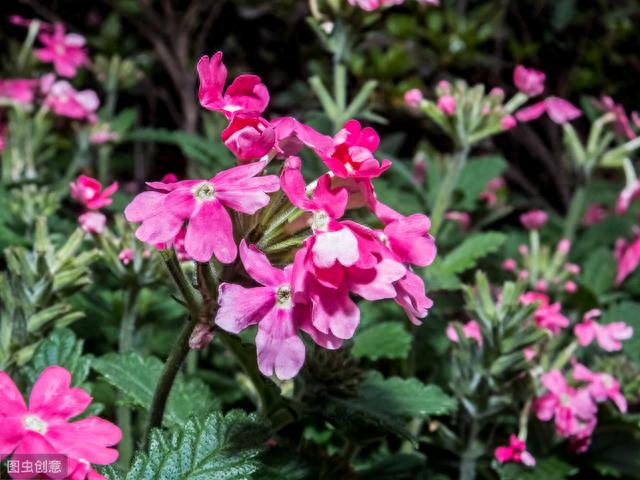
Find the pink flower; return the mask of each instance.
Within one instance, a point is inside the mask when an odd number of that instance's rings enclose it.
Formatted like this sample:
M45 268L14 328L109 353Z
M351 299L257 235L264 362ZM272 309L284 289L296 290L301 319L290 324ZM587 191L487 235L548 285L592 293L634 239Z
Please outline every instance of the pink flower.
M563 255L567 255L569 252L571 248L571 241L567 239L564 239L560 240L556 247L558 252Z
M218 51L210 59L206 56L201 57L197 65L197 69L200 83L198 96L201 105L207 109L223 113L229 118L236 112L255 112L260 113L265 110L269 102L269 92L258 76L246 74L237 76L223 94L224 87L227 79L227 70L222 60L223 53Z
M88 209L95 210L99 209L112 203L111 195L118 189L118 184L116 181L103 190L100 182L93 178L81 174L75 182L70 183L70 189L72 197Z
M566 292L571 294L576 292L577 290L577 286L575 282L571 281L566 281L564 285L564 289Z
M620 385L614 377L607 373L601 373L593 372L580 363L576 363L573 367L572 377L576 380L590 383L588 384L587 389L591 395L594 402L600 403L611 399L622 413L626 413L627 409L627 402L620 390Z
M237 248L233 238L233 230L231 218L224 207L247 214L253 214L269 203L270 197L266 194L279 190L279 178L273 175L257 176L264 168L267 162L257 162L251 164L241 165L221 172L208 180L189 180L166 184L161 182L148 182L149 186L158 191L149 191L138 194L125 210L125 216L129 222L143 222L136 231L136 236L139 240L151 244L170 242L178 235L185 221L188 222L185 239L185 248L190 257L199 262L208 262L214 254L221 263L231 263L236 259Z
M580 273L581 269L579 265L572 263L566 263L564 267L567 272L573 275L576 275Z
M534 97L540 95L544 90L544 85L546 76L543 72L530 68L525 67L522 65L518 65L514 70L513 77L513 81L518 90L529 97Z
M617 351L622 349L621 341L629 339L633 336L633 328L622 322L615 322L603 325L600 324L593 319L600 317L600 310L595 309L586 312L581 323L577 324L574 328L574 333L577 338L578 342L581 346L587 346L595 339L600 347L608 352Z
M605 208L601 205L597 203L591 203L587 208L583 218L583 224L588 226L598 224L602 222L607 216L607 212ZM639 192L640 195L640 189Z
M616 242L614 252L614 256L617 263L617 271L615 281L616 285L620 285L631 273L635 271L640 261L640 235L636 235L630 242L625 239L618 239Z
M71 375L65 368L52 366L45 369L36 381L30 394L28 408L14 383L4 372L0 372L0 422L3 427L0 431L0 450L3 454L30 455L56 454L68 456L69 462L69 470L74 471L78 463L83 463L85 474L72 478L83 478L88 473L91 479L103 478L90 468L90 464L106 465L115 462L118 457L118 451L114 447L120 440L122 435L120 429L112 423L95 416L90 416L73 422L69 420L85 411L93 399L81 388L70 388Z
M317 152L321 157L327 167L338 177L345 178L372 179L379 176L392 165L387 159L380 162L374 158L373 152L377 149L380 141L379 137L373 128L367 127L363 129L357 120L349 120L333 138L333 148L327 152Z
M600 102L596 102L597 106L608 113L612 113L615 117L614 130L617 134L630 140L635 138L636 136L635 132L631 128L629 119L622 104L618 104L609 96L603 95Z
M556 97L551 96L537 103L518 111L515 116L519 122L526 122L534 120L540 117L546 112L552 121L561 125L582 116L582 111L566 100Z
M517 121L515 117L511 115L505 115L505 116L501 118L500 123L502 129L504 130L508 130L512 129L517 125Z
M78 217L78 221L83 231L90 234L102 234L106 226L106 219L105 215L99 212L90 211L82 214Z
M535 466L536 462L533 456L526 449L526 444L515 435L511 434L508 446L501 446L496 448L494 454L497 461L501 464L508 462L512 462L521 463L527 466L531 467Z
M437 106L445 115L450 116L454 115L457 107L457 103L455 98L450 95L443 95L438 99Z
M107 143L113 141L117 141L121 138L119 134L110 130L109 124L102 124L90 134L89 140L92 145L99 145Z
M444 218L450 221L457 222L462 230L466 230L470 227L471 223L471 218L468 212L454 211L449 211L445 213Z
M96 93L92 90L77 91L66 81L56 81L50 88L46 97L43 103L47 107L51 109L58 115L67 117L78 120L86 120L91 123L95 122L97 118L95 113L98 108L100 103Z
M77 68L88 64L89 60L85 48L85 39L80 35L72 33L67 35L62 24L56 23L53 27L53 32L44 31L38 35L39 41L43 44L42 48L34 50L36 57L43 62L48 63L53 63L55 70L60 76L67 77L75 77Z
M276 139L276 135L274 127L266 120L255 113L238 113L233 115L232 120L222 133L222 139L224 143L238 158L241 163L245 163L255 160L260 159L271 151L274 147Z
M548 392L534 401L533 409L540 421L548 421L555 417L556 432L563 437L577 436L578 437L589 436L595 427L597 408L587 388L576 389L568 385L563 375L557 370L553 370L542 375L541 382Z
M506 271L515 271L517 267L517 262L513 259L509 258L504 260L502 264L502 268Z
M129 248L125 248L119 253L118 258L121 262L125 266L130 264L133 261L134 257L134 252L133 250Z
M20 104L30 104L33 102L34 96L38 81L31 79L11 79L7 80L0 80L0 98L4 98Z
M463 333L466 338L475 340L479 346L483 346L483 340L479 324L474 320L472 320L462 325L462 329ZM459 342L458 334L452 322L447 327L446 334L450 341L457 343Z
M304 145L318 152L327 152L333 148L333 139L326 135L321 134L314 129L292 117L282 117L274 119L269 123L275 128L276 136L276 144L275 146L278 156L285 159L291 156L297 155Z
M547 221L548 217L547 213L541 210L531 210L524 213L520 216L520 221L524 228L528 230L537 230L541 228Z
M561 306L559 303L549 304L549 299L546 294L537 292L526 292L520 296L520 303L524 305L529 305L535 303L539 303L534 313L534 319L538 327L546 329L554 335L558 334L562 328L566 328L570 323L569 319L560 312Z
M417 88L413 88L405 92L404 97L404 101L407 106L411 108L418 108L423 100L423 95L421 91Z
M273 267L265 255L252 246L247 246L244 239L240 246L240 256L245 269L251 278L262 286L247 288L234 284L224 283L219 286L219 308L214 322L226 331L237 333L252 325L257 324L256 347L260 371L267 376L275 375L282 380L293 378L299 371L304 363L305 347L298 334L299 329L305 331L321 346L334 349L339 347L343 341L328 332L323 334L311 324L311 306L305 301L301 301L301 296L307 296L304 291L294 291L293 272L294 266L290 265L283 270Z
M635 180L628 185L619 193L616 204L615 210L618 215L622 215L627 212L630 206L636 199L640 198L640 181Z

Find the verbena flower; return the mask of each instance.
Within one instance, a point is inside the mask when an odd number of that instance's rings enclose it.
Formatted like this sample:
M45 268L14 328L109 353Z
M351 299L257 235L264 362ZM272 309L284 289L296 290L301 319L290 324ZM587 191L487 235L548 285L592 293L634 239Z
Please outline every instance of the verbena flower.
M621 341L629 339L633 336L633 328L622 322L614 322L607 324L600 324L594 319L599 317L601 313L597 308L584 313L583 321L574 327L574 333L578 341L581 346L587 346L595 340L601 348L609 352L622 350L622 345Z
M534 97L540 95L544 90L544 85L546 77L545 73L541 71L532 68L528 68L522 65L518 65L514 70L513 75L513 81L518 90L529 97Z
M93 178L81 174L76 181L70 183L70 188L71 196L85 207L92 210L96 210L111 204L112 200L111 196L118 190L118 182L114 182L103 190L100 182Z
M65 77L74 77L77 72L77 68L85 65L89 63L89 59L85 47L85 40L83 36L73 33L66 34L63 24L56 23L52 29L45 26L44 31L38 35L38 39L44 47L33 50L35 55L40 61L47 63L52 63L58 75Z
M520 440L517 436L512 434L510 438L508 446L500 446L495 449L494 454L497 461L502 464L508 462L514 462L523 464L530 467L535 466L536 462L532 454L526 450L526 445L524 441Z

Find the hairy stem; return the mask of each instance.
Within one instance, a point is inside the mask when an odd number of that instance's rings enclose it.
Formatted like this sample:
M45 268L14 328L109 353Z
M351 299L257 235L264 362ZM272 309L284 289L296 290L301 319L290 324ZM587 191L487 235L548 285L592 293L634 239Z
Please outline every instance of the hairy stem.
M572 198L564 228L563 238L573 241L577 230L585 211L587 199L586 190L586 186L580 186L575 192Z
M460 175L466 163L467 158L469 154L469 147L465 145L458 151L448 166L447 172L443 182L441 185L434 203L431 215L431 226L430 233L435 237L442 224L445 213L450 206L452 194L457 184Z

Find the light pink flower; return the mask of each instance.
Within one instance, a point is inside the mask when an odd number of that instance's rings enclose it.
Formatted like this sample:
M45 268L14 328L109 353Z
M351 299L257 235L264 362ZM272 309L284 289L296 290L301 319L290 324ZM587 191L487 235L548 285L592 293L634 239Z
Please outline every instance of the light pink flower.
M500 446L495 449L494 454L497 461L501 464L508 462L512 462L521 463L532 468L536 463L535 459L531 453L526 450L526 444L515 435L511 434L508 446Z
M518 121L522 122L526 122L534 120L547 113L550 119L554 122L561 125L582 116L582 111L566 100L556 97L551 96L537 103L519 110L515 115Z
M90 234L99 234L103 233L106 226L106 216L99 212L89 211L82 214L78 217L78 221L83 231Z
M603 373L593 372L583 365L579 363L575 363L573 367L572 376L576 380L590 383L588 384L587 389L595 402L600 403L611 399L622 413L626 413L627 409L627 402L620 390L620 386L616 379L611 375L607 373Z
M106 465L115 462L118 457L118 452L114 447L121 439L121 430L112 423L95 416L91 416L75 421L69 421L84 412L93 399L85 390L78 388L70 388L71 375L65 368L52 366L45 369L36 381L30 394L28 408L12 380L4 372L0 372L0 425L0 452L5 455L9 454L41 456L45 454L58 454L68 456L70 471L74 471L80 461L84 464L84 474L72 478L81 479L88 473L90 479L103 478L90 468L90 464Z
M38 81L33 79L8 79L6 80L0 80L0 98L7 99L20 104L31 104L34 98L34 94L37 87Z
M636 270L640 261L640 235L636 235L632 240L628 241L625 239L618 239L616 242L614 252L614 256L617 263L617 271L615 279L616 285L620 285L628 276Z
M607 216L607 210L601 205L597 203L591 203L586 210L583 218L582 223L587 226L594 225L601 223Z
M90 135L89 140L92 145L99 145L114 141L118 141L120 139L120 135L116 132L111 131L108 124L102 124L94 130L92 132Z
M575 282L571 281L566 281L564 284L564 289L566 292L571 294L576 292L577 290L577 286Z
M444 216L445 219L451 221L458 223L462 230L468 230L471 224L471 218L469 212L455 211L447 211Z
M541 71L531 68L524 67L523 65L519 65L514 69L513 76L513 82L519 91L530 97L534 97L540 95L544 90L544 86L546 75Z
M475 340L479 346L483 346L483 340L479 324L474 320L472 320L462 325L462 329L463 333L466 338ZM459 342L458 334L452 322L447 327L446 334L450 341L457 343Z
M451 116L455 113L457 106L456 100L453 96L449 95L443 95L438 99L437 106L445 115Z
M118 190L118 184L116 181L103 190L100 182L93 178L81 174L76 181L70 183L70 191L72 197L88 209L95 210L99 209L112 203L112 195Z
M569 386L561 372L557 370L553 370L542 375L541 382L548 392L536 400L533 405L533 409L539 420L548 421L554 418L557 433L564 437L579 436L577 437L589 436L595 426L597 407L588 390L584 388L578 389Z
M558 252L563 255L567 255L569 252L571 248L571 241L567 239L563 239L558 242L557 247L556 247Z
M517 264L515 260L510 258L507 258L502 262L502 266L503 270L508 271L515 271L517 267Z
M524 228L528 230L537 230L541 228L546 223L548 218L548 214L541 210L531 210L524 213L520 216L520 221Z
M566 263L564 266L565 270L569 273L573 275L578 275L581 271L581 269L579 265L572 263Z
M423 100L423 95L421 91L417 88L413 88L405 92L404 97L404 101L407 106L411 108L418 108Z
M640 182L636 179L631 183L624 188L619 194L616 203L615 210L618 215L622 215L626 213L630 206L636 199L640 198Z
M276 140L276 135L275 128L266 120L253 111L248 113L238 113L234 114L228 126L222 131L222 139L224 143L236 156L241 163L246 163L255 160L260 159L271 151L274 147Z
M240 246L240 255L245 269L251 278L262 286L247 288L238 285L226 283L221 284L219 290L219 308L214 322L226 331L237 333L252 325L257 324L256 346L259 370L266 376L274 375L283 380L293 378L299 371L304 363L305 347L298 334L299 329L305 331L320 345L326 348L338 348L343 342L329 332L321 333L311 323L311 307L307 301L301 301L301 296L307 296L305 291L295 292L293 282L293 266L289 265L283 270L273 267L265 255L253 246L247 246L244 239Z
M77 68L88 64L89 60L85 48L85 40L83 36L74 33L66 34L62 24L56 23L53 27L53 31L44 31L37 36L43 47L34 50L36 57L43 62L48 63L53 63L55 70L60 76L67 77L75 77Z
M95 122L97 118L95 113L99 107L100 103L96 93L92 90L87 90L77 91L66 81L56 81L50 88L44 100L44 105L52 110L58 115L78 120L86 120L91 123Z
M197 65L197 70L200 82L198 95L200 103L206 109L223 113L229 118L237 112L255 112L260 113L265 110L269 102L269 94L267 88L256 75L243 74L236 77L223 94L224 87L227 79L227 70L222 60L223 54L219 51L210 58L206 56L201 57Z
M129 248L124 248L126 249L121 250L118 256L118 258L124 266L128 265L133 261L134 257L134 252L133 250Z
M391 162L387 160L380 162L374 157L373 153L378 147L380 140L378 135L374 129L370 127L362 128L358 120L349 120L333 138L333 148L327 152L318 152L325 164L336 176L343 178L369 179L377 177L391 166Z
M587 346L595 339L600 347L608 352L617 351L622 349L621 341L629 339L633 336L633 328L622 322L615 322L603 325L598 323L594 319L599 317L601 313L599 309L587 311L583 317L583 321L574 327L574 333L577 338L578 342L581 346Z
M232 220L225 207L244 213L253 214L269 203L270 197L266 194L279 190L279 178L273 175L257 176L264 168L267 162L257 162L231 168L221 172L208 180L188 180L167 184L160 182L148 182L149 186L157 191L144 192L135 197L125 210L125 216L129 222L142 223L136 231L136 236L139 240L151 244L170 242L178 235L185 221L189 222L186 228L185 248L190 257L199 262L208 262L214 254L221 263L231 263L236 259L237 248L233 238Z
M546 329L554 335L558 334L562 328L568 327L570 323L569 319L560 312L562 306L558 303L550 304L547 294L536 292L526 292L520 296L520 304L527 305L537 303L538 305L534 313L534 319L538 327Z

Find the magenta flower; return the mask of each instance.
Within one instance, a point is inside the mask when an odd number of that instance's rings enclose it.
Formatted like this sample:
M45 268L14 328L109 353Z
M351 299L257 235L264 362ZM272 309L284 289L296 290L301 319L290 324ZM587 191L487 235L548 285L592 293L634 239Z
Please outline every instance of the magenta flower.
M495 449L494 454L497 461L501 464L508 462L522 463L526 466L533 467L536 463L535 458L526 449L526 445L524 441L520 440L517 436L512 434L508 446L500 446Z
M329 152L317 152L330 170L338 177L345 178L372 179L379 176L392 165L387 159L380 162L374 158L373 152L377 149L380 141L379 137L373 128L369 127L362 129L360 123L356 120L349 120L333 138L333 149Z
M133 261L134 257L134 252L133 250L129 248L124 248L126 249L121 250L118 256L118 258L121 262L122 264L126 266L130 264Z
M607 210L603 206L595 202L588 205L583 218L582 223L587 226L595 225L601 223L607 216ZM640 195L640 188L637 193Z
M267 162L257 162L250 164L237 166L221 172L208 180L189 180L166 184L161 182L149 182L148 185L157 191L149 191L138 194L125 210L125 216L129 222L142 223L136 231L136 236L139 240L151 244L170 242L177 236L187 220L185 248L190 257L199 262L208 262L214 254L221 263L231 263L236 259L237 248L233 238L233 230L231 218L224 207L247 214L253 214L258 210L267 205L270 199L267 194L278 190L280 186L279 178L273 175L257 176L264 168Z
M99 212L89 211L82 214L78 217L78 221L83 231L90 234L99 234L103 233L106 226L106 219L105 215Z
M614 252L614 256L617 263L617 271L615 279L616 285L620 285L628 276L636 270L640 261L640 235L635 235L631 241L627 241L626 239L618 239L616 242Z
M65 368L52 366L44 370L35 383L30 394L28 408L14 383L4 372L0 372L0 424L0 451L4 455L10 454L25 455L61 454L69 457L69 470L74 471L82 462L84 471L93 479L103 478L90 468L90 464L106 465L115 462L118 457L118 451L113 447L121 440L121 431L117 426L96 416L92 416L71 422L70 419L79 415L88 407L92 400L87 392L79 388L70 388L71 375ZM72 478L84 478L83 474Z
M51 85L44 100L44 105L52 110L58 115L78 120L86 120L93 124L97 119L95 112L96 112L100 104L97 94L92 90L87 90L77 91L66 81L57 81Z
M606 112L614 114L615 120L613 127L615 132L620 136L629 140L634 139L636 136L635 132L631 129L630 121L623 106L615 102L612 97L603 95L600 102L596 102L596 105Z
M35 91L37 87L38 81L31 79L10 79L6 80L0 80L0 98L7 99L16 103L25 104L30 104L33 102Z
M259 159L268 154L274 147L276 139L275 129L268 121L261 117L256 113L238 113L233 116L231 121L222 133L222 140L229 150L233 152L241 163L245 163Z
M418 108L423 100L423 95L421 91L417 88L413 88L405 92L404 97L404 101L407 106L411 108Z
M600 324L593 319L600 317L601 312L597 308L584 313L583 321L574 327L574 333L577 338L578 342L581 346L587 346L595 339L600 347L607 352L618 351L622 349L621 341L629 339L633 336L633 328L624 322L615 322L603 325Z
M249 276L262 286L250 288L246 288L239 285L224 283L219 286L219 308L214 322L226 331L237 333L254 324L258 325L256 344L258 363L261 372L268 377L274 374L281 380L293 378L299 371L304 363L305 347L298 334L299 330L306 331L320 346L333 349L340 348L342 341L331 334L318 331L311 323L311 308L307 301L299 301L306 295L304 291L295 292L292 278L294 266L290 265L283 269L274 268L265 255L252 246L247 246L244 239L240 246L240 257Z
M504 130L508 130L513 129L517 125L517 121L515 117L511 115L505 115L505 116L501 118L500 123L502 129Z
M537 292L526 292L520 296L520 304L527 305L537 303L538 305L533 315L537 326L547 330L554 335L560 334L561 329L569 326L571 321L560 312L561 306L559 303L549 304L549 299L546 294Z
M197 65L197 70L200 82L198 95L200 103L206 109L223 113L229 118L236 112L255 112L260 113L265 110L269 102L269 94L265 85L261 83L260 76L246 74L238 75L223 94L224 87L227 79L227 70L222 60L223 54L219 51L210 58L206 56L201 57Z
M590 434L595 426L597 409L589 391L585 388L577 389L570 387L559 370L553 370L542 375L541 382L548 392L536 400L533 407L538 419L548 421L555 418L556 431L563 437L582 436L586 433Z
M519 65L514 69L513 76L513 81L518 90L529 97L534 97L540 95L544 90L544 86L546 75L541 71L531 68L524 67L523 65Z
M541 210L531 210L524 213L520 216L520 221L524 228L528 230L537 230L541 228L546 223L548 218L548 214Z
M462 330L465 337L466 338L475 340L479 346L483 346L483 340L479 324L474 320L472 320L462 325ZM447 327L446 334L450 341L457 343L459 342L458 334L452 322Z
M615 210L618 215L622 215L626 213L630 206L636 199L640 198L640 181L635 180L624 188L619 194L616 203Z
M588 384L587 389L595 402L600 403L609 400L613 401L614 403L622 413L626 413L627 409L627 402L620 390L620 385L614 377L607 373L601 373L593 372L583 365L579 363L575 363L573 367L572 376L576 380L590 383Z
M454 115L457 107L457 103L455 98L450 95L442 95L438 100L437 105L438 109L442 111L445 115L450 116Z
M518 111L515 115L518 121L522 122L526 122L534 120L546 113L552 121L561 125L582 116L582 111L566 100L556 97L551 96L539 102Z
M88 209L95 210L99 209L112 203L111 195L118 189L118 184L116 181L103 190L100 182L93 178L81 174L75 182L70 183L70 190L72 197Z
M75 77L78 68L89 63L89 59L85 49L85 39L80 35L72 33L66 35L63 24L56 23L53 27L53 32L45 31L39 34L38 38L44 47L34 50L36 57L41 61L47 63L53 63L55 70L60 76L67 77Z
M270 124L275 128L276 136L276 149L278 157L286 159L291 156L297 155L305 145L316 152L327 152L333 148L333 139L326 135L321 134L314 129L292 117L283 117L271 120Z

